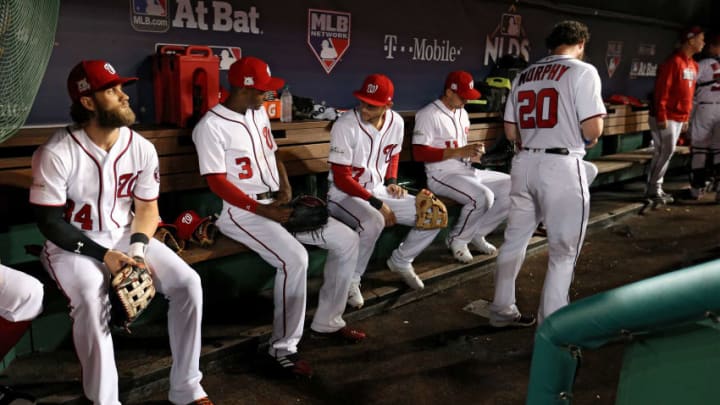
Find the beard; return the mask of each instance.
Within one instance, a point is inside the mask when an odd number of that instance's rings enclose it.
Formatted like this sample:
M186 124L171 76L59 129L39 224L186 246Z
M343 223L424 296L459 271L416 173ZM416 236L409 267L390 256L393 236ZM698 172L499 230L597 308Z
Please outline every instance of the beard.
M132 109L128 106L126 107L121 106L113 109L106 109L101 107L97 111L97 119L99 126L106 128L117 128L131 125L135 122L136 116Z

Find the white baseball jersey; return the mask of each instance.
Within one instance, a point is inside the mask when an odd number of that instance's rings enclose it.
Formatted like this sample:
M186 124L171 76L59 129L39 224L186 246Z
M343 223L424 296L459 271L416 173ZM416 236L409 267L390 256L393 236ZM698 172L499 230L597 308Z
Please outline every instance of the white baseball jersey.
M402 145L404 132L404 122L401 116L388 108L385 115L385 119L382 128L379 130L369 123L363 122L359 112L354 110L341 116L334 124L331 131L331 141L328 159L330 163L352 167L353 178L366 189L371 191L377 187L383 185L387 168L392 156L400 153ZM330 171L329 178L332 183L332 171Z
M510 96L506 105L504 121L518 124L523 147L536 149L559 148L566 148L574 154L585 155L585 146L581 134L581 123L587 119L606 114L601 94L601 82L595 66L565 55L551 55L540 60L523 71L515 78Z
M697 82L699 84L707 82L720 80L720 60L713 58L707 58L698 62L699 70ZM716 103L720 102L720 83L717 82L713 84L702 86L697 86L694 99L695 103Z
M128 227L131 222L133 197L148 201L157 200L159 193L159 170L157 153L153 144L127 127L121 127L118 139L109 152L105 151L92 142L83 129L68 127L57 132L33 154L33 183L30 189L30 200L32 204L48 206L66 206L66 220L74 226L84 231L107 231Z
M204 115L193 131L192 137L198 153L200 170L201 175L227 173L227 180L247 194L253 195L279 190L279 176L275 154L277 147L270 128L270 122L264 107L257 110L249 109L243 115L231 110L219 103Z
M466 146L470 123L466 110L462 108L451 111L441 100L437 100L417 111L412 141L413 144L424 145L439 149L458 148ZM461 159L446 159L436 162L429 162L425 163L426 172L430 173L437 171L450 171L467 170L467 164Z

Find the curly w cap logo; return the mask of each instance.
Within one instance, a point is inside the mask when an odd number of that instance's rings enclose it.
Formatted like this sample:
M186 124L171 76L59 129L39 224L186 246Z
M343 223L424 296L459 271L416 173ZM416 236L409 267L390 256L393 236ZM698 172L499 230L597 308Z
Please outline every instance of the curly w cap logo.
M193 218L192 214L188 213L187 213L185 214L184 214L181 220L183 224L192 224L193 220Z
M367 85L366 92L368 94L373 94L377 91L379 87L377 84L372 84L372 83Z
M349 47L351 31L351 13L314 9L308 9L308 31L307 42L314 54L325 70L328 75Z

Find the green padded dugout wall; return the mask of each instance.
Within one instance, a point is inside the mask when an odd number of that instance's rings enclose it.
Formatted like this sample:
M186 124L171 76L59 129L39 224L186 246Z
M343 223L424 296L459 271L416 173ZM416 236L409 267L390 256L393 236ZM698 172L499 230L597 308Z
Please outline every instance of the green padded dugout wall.
M556 312L547 319L536 333L528 391L527 404L572 404L572 389L580 351L600 347L611 341L621 339L630 340L624 359L617 398L618 404L720 404L717 390L713 390L720 363L720 334L716 314L720 313L720 259L638 282L580 300Z

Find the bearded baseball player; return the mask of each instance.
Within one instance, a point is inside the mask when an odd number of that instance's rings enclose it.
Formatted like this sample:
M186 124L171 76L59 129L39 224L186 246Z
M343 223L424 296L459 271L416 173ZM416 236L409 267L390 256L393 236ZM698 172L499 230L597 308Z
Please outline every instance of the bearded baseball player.
M71 116L75 124L58 131L34 153L32 162L33 182L30 191L30 201L34 206L40 230L47 239L41 258L44 266L69 300L75 349L82 367L82 382L86 398L97 404L118 404L118 376L109 321L110 305L108 286L110 278L126 264L145 263L151 272L156 289L169 300L168 326L173 362L170 375L169 401L175 404L212 404L200 384L202 376L199 367L201 340L202 294L200 278L194 270L162 243L152 238L159 219L157 202L159 187L158 157L153 145L127 126L135 122L135 115L129 105L129 98L121 86L138 79L119 76L107 61L87 60L75 65L66 82L72 103Z
M349 306L360 307L365 303L360 288L361 277L365 271L376 243L383 229L397 223L408 226L415 226L416 220L415 196L408 195L406 190L396 184L398 163L404 132L404 121L400 115L391 110L394 86L389 77L379 74L372 74L365 79L361 89L352 93L361 103L355 109L341 116L332 127L329 160L331 165L328 204L331 214L356 230L359 236L359 252L347 299ZM414 228L386 262L390 270L399 275L412 289L420 289L425 286L415 272L411 262L433 241L440 229L420 229Z
M254 250L268 263L277 269L274 286L275 309L270 349L271 363L284 373L309 378L313 371L307 362L298 358L297 347L302 335L305 316L308 254L302 243L319 246L328 250L318 307L311 326L311 336L337 339L358 343L366 337L362 331L348 327L342 317L345 307L350 281L358 255L358 236L354 231L331 217L323 228L314 232L300 232L292 235L281 225L289 219L292 210L287 206L292 194L284 164L276 159L277 145L271 132L269 119L263 105L266 91L277 90L283 86L284 80L271 76L269 66L263 61L254 57L244 57L232 65L229 71L231 90L229 98L206 113L193 131L193 137L199 156L200 172L206 179L211 190L223 200L223 210L216 224L222 233Z
M690 194L693 199L699 199L703 192L709 174L714 175L716 183L714 188L717 192L717 182L720 175L720 34L715 34L707 41L705 52L707 57L698 62L699 70L694 100L695 105L690 126L691 144L691 185ZM716 201L720 202L720 192L716 196Z
M496 228L507 217L510 205L510 176L504 173L476 169L470 164L474 161L478 161L484 149L482 144L468 144L468 137L470 122L464 106L467 101L479 98L481 94L474 87L473 78L468 72L454 71L447 76L442 96L420 110L416 114L413 136L413 153L415 160L425 162L428 186L435 194L448 197L460 203L463 207L456 224L448 234L446 242L456 260L468 264L473 258L468 248L470 242L480 253L488 255L496 253L497 249L485 239L486 235Z
M511 205L504 242L499 251L495 279L495 296L490 308L490 324L497 327L510 326L532 326L535 322L535 316L521 313L515 303L515 281L524 260L528 243L540 220L546 225L549 248L549 263L540 303L538 321L542 322L547 316L568 303L569 288L585 234L589 212L589 184L597 171L583 162L586 147L595 145L603 130L603 118L606 112L601 95L601 83L596 68L582 61L585 46L590 36L586 26L576 21L564 21L556 25L546 40L550 55L533 64L515 78L505 111L505 133L510 141L519 141L522 146L512 163Z
M646 198L665 203L670 203L675 200L662 189L663 179L675 150L677 142L681 132L686 129L692 107L692 103L698 72L698 64L692 59L693 55L701 51L704 45L704 34L701 28L693 27L684 31L681 35L682 44L678 50L660 65L655 83L653 108L650 115L649 123L653 139L653 157L650 165L646 190Z
M21 338L29 328L33 319L42 312L43 290L43 285L36 279L24 273L0 264L0 359L3 359ZM30 395L12 390L8 387L0 386L0 403L5 404L19 403L34 404L36 400Z

